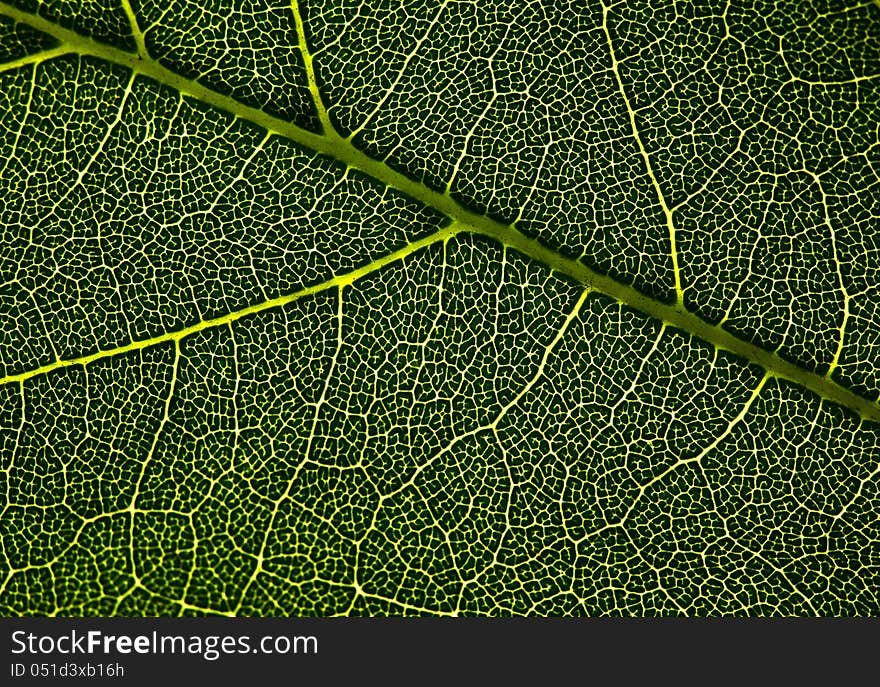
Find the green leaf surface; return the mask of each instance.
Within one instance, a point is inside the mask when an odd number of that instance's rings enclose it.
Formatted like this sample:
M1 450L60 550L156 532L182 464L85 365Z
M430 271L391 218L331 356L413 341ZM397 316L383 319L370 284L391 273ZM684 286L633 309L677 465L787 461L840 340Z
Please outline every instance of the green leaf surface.
M507 615L880 615L880 8L875 3L681 3L284 1L21 2L0 2L0 612L7 615L344 615L348 614Z

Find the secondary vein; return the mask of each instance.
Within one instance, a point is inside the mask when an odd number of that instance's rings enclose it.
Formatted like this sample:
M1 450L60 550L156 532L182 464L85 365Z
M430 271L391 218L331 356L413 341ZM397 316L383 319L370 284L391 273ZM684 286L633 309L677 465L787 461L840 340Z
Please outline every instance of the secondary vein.
M608 27L608 19L609 7L603 4L603 17L602 28L605 35L611 60L611 66L620 95L627 112L632 135L636 143L655 192L661 209L665 218L670 246L670 253L676 298L679 305L683 305L683 293L678 260L678 254L676 238L676 228L674 222L673 211L667 202L663 193L637 125L634 111L625 90L619 69L619 64Z
M309 90L320 122L325 133L335 131L320 93L314 71L313 59L305 35L305 27L299 6L298 0L291 0L291 10L293 15L298 38L298 44L303 61Z
M166 342L177 342L200 331L229 324L249 315L253 315L270 309L282 307L297 300L334 288L341 288L350 285L359 279L385 267L437 242L446 240L466 229L462 225L452 224L432 234L411 243L400 249L359 268L289 294L267 300L229 313L220 317L204 320L184 328L164 333L150 338L134 341L124 345L74 358L58 360L28 371L10 375L0 379L0 386L12 383L21 383L31 378L62 368L87 365L98 360L147 348Z
M562 274L650 316L762 367L773 376L795 382L826 399L848 408L867 420L880 421L880 405L854 393L833 380L810 371L752 343L738 338L717 325L709 324L684 308L680 301L680 284L676 280L678 299L674 304L663 303L549 248L536 239L528 237L513 227L462 207L450 196L436 191L395 171L383 162L369 157L329 127L318 134L243 104L169 70L152 60L100 43L0 1L0 13L54 37L68 47L68 52L96 57L122 65L216 108L257 124L273 134L277 134L342 162L450 217L453 225L353 271L288 295L274 298L215 319L204 321L183 329L75 359L59 361L0 379L0 384L17 383L62 367L85 365L99 359L145 348L166 341L176 341L202 330L226 324L245 316L285 305L300 298L330 288L346 286L363 276L440 240L445 240L459 232L471 232L491 238ZM675 226L670 226L672 239Z

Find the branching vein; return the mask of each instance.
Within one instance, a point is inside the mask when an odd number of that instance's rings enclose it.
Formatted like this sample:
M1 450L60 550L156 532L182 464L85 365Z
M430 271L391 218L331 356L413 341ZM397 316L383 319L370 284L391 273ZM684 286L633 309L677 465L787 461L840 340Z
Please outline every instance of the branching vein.
M247 315L282 306L301 297L329 288L344 286L367 274L433 243L463 231L484 235L543 263L555 271L622 302L648 315L759 365L774 376L790 380L871 420L880 421L880 405L854 393L831 379L811 372L771 352L738 338L719 326L709 324L684 309L675 244L675 228L671 211L663 196L636 126L634 115L623 90L608 30L606 8L603 26L611 51L615 74L628 110L633 133L667 219L676 283L677 303L669 304L656 300L627 285L601 274L521 233L513 227L464 208L448 195L433 190L392 169L383 162L370 158L329 128L324 135L316 134L254 108L249 107L171 71L156 62L97 42L0 1L0 13L50 35L62 42L65 51L98 57L127 67L201 101L263 127L271 133L280 135L347 164L437 210L451 218L454 224L431 236L417 241L366 266L295 293L275 298L214 319L206 320L177 331L70 360L63 360L28 371L12 374L0 380L0 384L15 383L71 365L85 365L98 359L148 347L164 341L177 341L200 330L225 324ZM313 70L310 77L314 95L318 95ZM299 16L294 0L294 15Z

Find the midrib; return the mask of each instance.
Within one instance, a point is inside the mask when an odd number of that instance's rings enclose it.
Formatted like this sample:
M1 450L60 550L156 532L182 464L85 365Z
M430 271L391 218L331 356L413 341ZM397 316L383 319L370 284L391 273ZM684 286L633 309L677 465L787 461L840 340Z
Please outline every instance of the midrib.
M95 41L0 1L0 13L54 37L70 48L68 52L94 56L122 65L212 106L254 123L268 130L342 162L412 197L450 217L454 225L356 270L293 294L259 304L180 330L75 359L58 361L35 369L0 379L0 385L17 382L63 367L87 364L95 360L182 338L200 330L229 323L247 315L283 305L306 295L351 284L357 279L434 242L447 239L456 233L467 231L490 237L601 293L618 300L654 318L685 331L719 348L727 350L762 367L774 376L795 382L825 398L848 408L867 420L880 421L880 406L856 394L824 376L816 374L702 320L679 305L663 303L555 251L509 226L462 207L449 195L435 191L366 155L333 131L317 134L222 95L169 70L155 62Z

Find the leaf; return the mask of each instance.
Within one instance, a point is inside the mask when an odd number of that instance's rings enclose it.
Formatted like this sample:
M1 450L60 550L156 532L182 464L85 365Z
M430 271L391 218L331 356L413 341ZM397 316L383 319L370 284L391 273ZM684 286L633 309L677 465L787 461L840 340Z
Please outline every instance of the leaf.
M66 3L0 2L0 494L0 611L8 615L160 615L189 614L876 615L880 610L880 281L880 127L880 6L531 2L527 3L179 2Z

